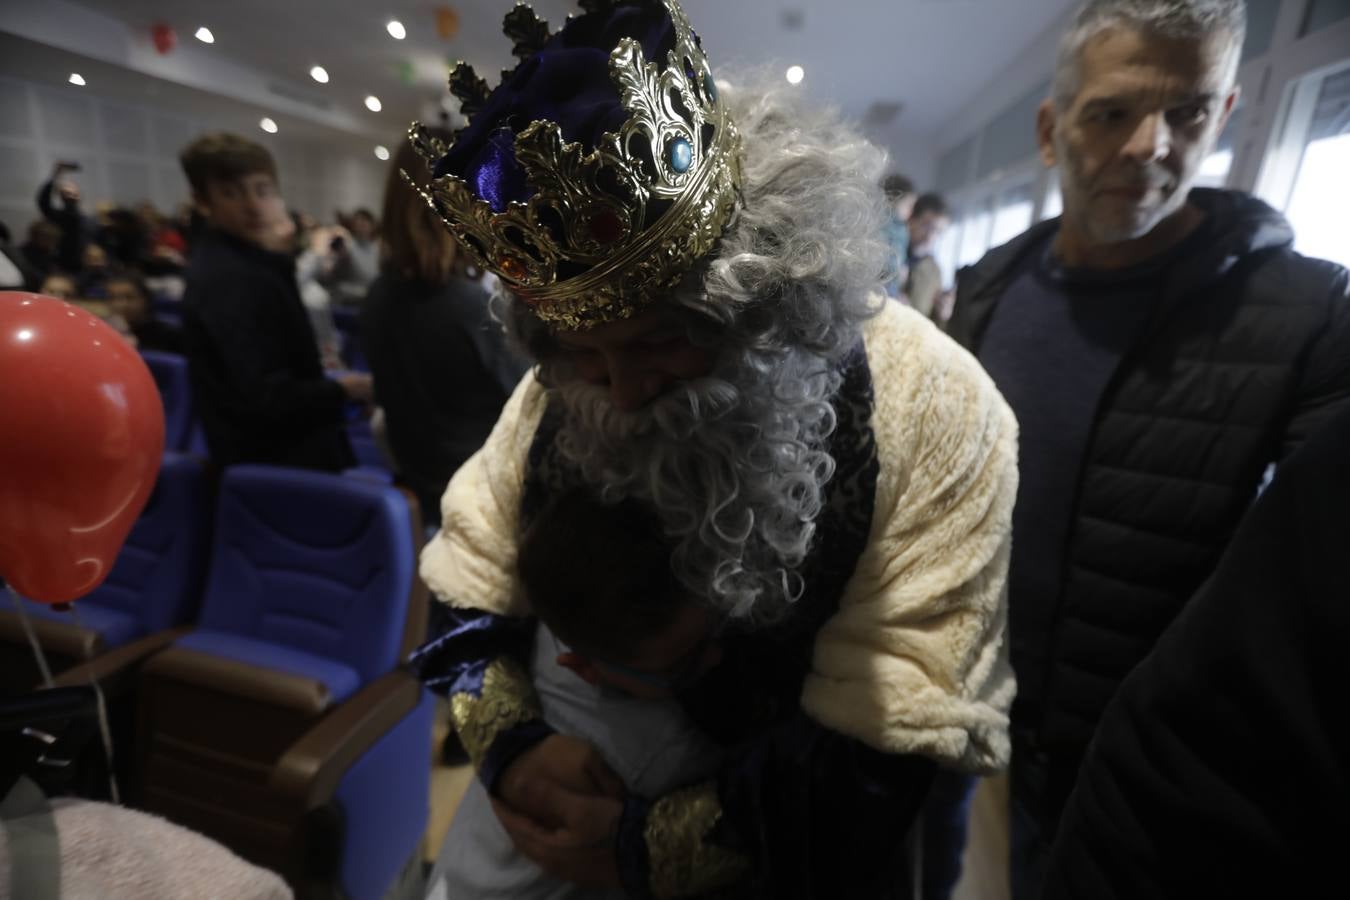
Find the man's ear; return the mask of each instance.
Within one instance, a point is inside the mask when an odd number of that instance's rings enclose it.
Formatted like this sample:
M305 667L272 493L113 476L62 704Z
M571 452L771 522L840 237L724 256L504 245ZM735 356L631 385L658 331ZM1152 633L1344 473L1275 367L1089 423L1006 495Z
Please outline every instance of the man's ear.
M571 651L558 654L556 661L559 665L570 670L589 684L596 685L602 684L599 671L587 658Z
M1225 99L1221 112L1216 135L1221 135L1238 103L1241 92L1241 86L1236 83Z
M1043 100L1038 109L1036 123L1036 133L1040 159L1047 168L1055 166L1057 162L1054 146L1054 135L1057 113L1053 99L1048 98Z

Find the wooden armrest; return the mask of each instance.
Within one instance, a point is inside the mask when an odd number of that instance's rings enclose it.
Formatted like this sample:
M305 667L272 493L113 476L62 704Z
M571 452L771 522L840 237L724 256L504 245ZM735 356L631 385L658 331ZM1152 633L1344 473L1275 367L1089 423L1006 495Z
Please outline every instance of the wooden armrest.
M320 715L332 706L331 695L326 685L317 679L242 662L226 657L182 647L171 647L156 655L144 669L145 677L192 685L267 705L289 709L311 717Z
M64 621L29 615L28 620L39 643L47 653L80 660L88 660L98 654L103 645L102 637L94 629L77 625L73 616ZM0 609L0 639L12 643L27 645L29 641L18 614L10 609Z
M290 747L277 764L270 782L271 789L297 801L304 810L321 804L334 793L342 777L352 764L403 718L416 707L420 696L420 683L409 671L397 670L376 680L333 710Z
M117 648L63 672L53 679L53 687L73 687L86 685L93 679L97 679L104 690L113 693L119 692L144 660L172 644L176 640L192 631L192 626L180 626L152 634Z

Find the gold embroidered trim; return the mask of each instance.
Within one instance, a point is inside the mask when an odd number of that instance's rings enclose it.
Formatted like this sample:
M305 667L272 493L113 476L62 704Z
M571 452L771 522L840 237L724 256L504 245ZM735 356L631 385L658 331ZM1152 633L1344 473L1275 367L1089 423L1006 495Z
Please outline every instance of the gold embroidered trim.
M704 842L723 814L714 781L672 792L655 803L648 814L644 832L649 854L651 891L656 898L677 898L697 895L734 884L750 872L750 860L739 854Z
M526 672L515 662L506 658L499 658L491 663L486 670L480 695L476 697L467 693L457 693L451 697L451 720L474 767L478 768L496 736L507 729L541 716L541 709L532 684Z

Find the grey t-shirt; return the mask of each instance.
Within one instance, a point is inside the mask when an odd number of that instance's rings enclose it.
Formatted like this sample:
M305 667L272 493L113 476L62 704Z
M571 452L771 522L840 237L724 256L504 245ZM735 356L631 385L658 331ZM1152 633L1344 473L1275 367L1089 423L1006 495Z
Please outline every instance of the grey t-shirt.
M545 721L558 732L591 741L632 793L653 798L685 785L696 783L712 775L721 761L722 751L696 728L676 701L638 700L590 685L555 661L564 648L542 623L537 629L532 664L533 682L541 702ZM432 873L428 900L617 900L626 896L622 891L584 888L553 878L516 851L492 809L485 789L477 779L472 779L455 816Z

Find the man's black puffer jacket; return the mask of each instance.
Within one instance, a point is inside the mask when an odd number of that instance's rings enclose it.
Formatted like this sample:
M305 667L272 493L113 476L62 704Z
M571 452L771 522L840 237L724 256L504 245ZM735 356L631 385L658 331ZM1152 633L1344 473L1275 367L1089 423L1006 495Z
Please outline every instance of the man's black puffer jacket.
M1314 898L1339 895L1344 885L1344 850L1350 834L1350 722L1345 713L1345 685L1349 683L1350 571L1344 560L1350 537L1350 414L1348 410L1324 428L1285 466L1246 517L1213 575L1159 642L1153 653L1126 679L1104 715L1063 818L1048 869L1044 900L1117 900L1216 897Z
M1119 683L1144 657L1211 572L1255 494L1268 465L1283 458L1350 401L1350 273L1341 267L1294 253L1292 229L1278 212L1244 193L1197 189L1189 197L1219 230L1205 252L1174 263L1157 313L1104 392L1080 473L1059 595L1012 598L1010 608L1011 651L1019 686L1012 723L1023 741L1052 752L1080 755ZM950 333L976 354L992 313L1027 252L1039 252L1059 226L1054 220L1042 223L961 273Z

